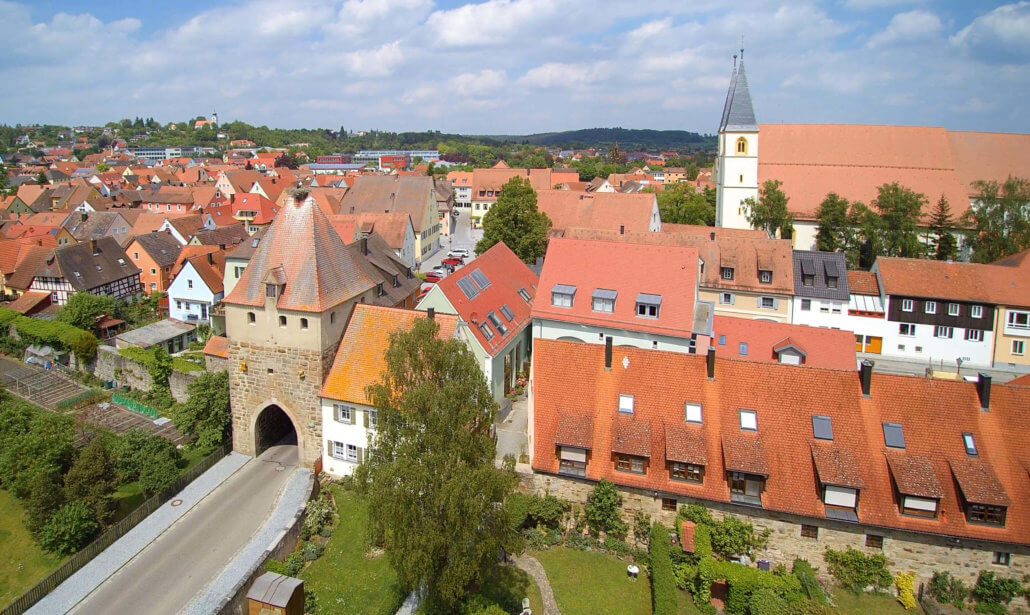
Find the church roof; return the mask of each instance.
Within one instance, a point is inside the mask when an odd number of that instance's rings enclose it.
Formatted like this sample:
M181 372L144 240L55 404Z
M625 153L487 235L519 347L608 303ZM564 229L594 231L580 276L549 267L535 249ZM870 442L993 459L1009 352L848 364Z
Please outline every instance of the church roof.
M757 132L758 130L750 95L742 56L739 67L732 76L729 89L720 124L719 132Z

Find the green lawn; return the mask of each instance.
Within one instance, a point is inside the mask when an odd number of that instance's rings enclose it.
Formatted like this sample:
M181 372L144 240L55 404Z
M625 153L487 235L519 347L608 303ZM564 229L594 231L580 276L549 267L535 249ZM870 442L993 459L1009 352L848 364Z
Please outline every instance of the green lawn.
M833 599L837 606L838 612L845 615L857 615L869 613L875 613L879 615L911 615L923 612L920 606L911 611L906 611L893 595L864 593L856 595L843 589L839 589L833 593Z
M23 507L13 496L5 491L0 490L0 607L5 606L52 572L64 560L59 556L48 554L38 547L23 524Z
M560 610L565 615L597 615L602 614L637 615L650 615L652 611L649 579L642 572L635 582L627 578L627 563L613 557L594 552L581 551L564 548L554 548L532 553L544 567Z
M356 613L371 615L393 615L404 599L397 584L395 573L384 554L374 558L366 557L364 534L367 512L367 506L363 499L355 493L333 485L330 489L336 503L339 514L339 521L322 557L312 563L301 575L305 583L305 588L314 591L317 596L320 611L345 614Z
M701 612L694 603L691 595L689 592L681 590L677 590L678 602L678 609L677 611L679 615L701 615Z

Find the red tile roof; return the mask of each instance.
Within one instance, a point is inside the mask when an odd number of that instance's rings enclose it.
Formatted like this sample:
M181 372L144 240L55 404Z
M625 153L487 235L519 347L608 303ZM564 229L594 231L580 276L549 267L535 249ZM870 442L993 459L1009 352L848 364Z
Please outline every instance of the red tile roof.
M524 330L531 323L531 304L538 288L538 277L502 241L442 280L436 285L464 321L470 324L469 329L483 349L492 356L504 348L510 340ZM467 279L479 290L471 301L457 283ZM503 335L489 322L488 315L492 312L502 323L507 331ZM478 269L490 282L485 289L476 283L472 275ZM510 321L501 313L501 305L507 305L514 316ZM489 341L480 328L481 323L494 333ZM524 300L519 293L521 288L529 295L529 301Z
M583 413L576 413L568 414L562 413L561 419L556 427L554 441L556 445L564 445L588 449L593 449L594 420L592 415Z
M539 190L537 197L538 209L548 215L552 223L552 230L559 232L571 228L597 229L616 232L649 232L651 219L655 204L655 195L647 193L630 194L593 192L585 193L562 190Z
M532 316L537 318L646 332L678 337L689 337L692 331L697 289L698 258L695 248L561 238L553 238L549 243L540 279L540 295L533 305ZM636 300L639 293L661 296L661 304L657 319L636 315ZM613 313L594 312L592 308L592 296L596 290L617 291ZM552 306L552 291L556 285L575 286L576 290L572 308Z
M885 294L938 299L951 299L963 301L981 301L994 304L1018 306L1030 306L1030 277L1017 268L996 265L902 258L882 258L877 259L872 271L878 272L878 278Z
M854 334L850 331L785 323L764 321L715 315L713 319L713 345L719 358L741 358L740 343L747 344L746 359L764 362L778 362L777 350L791 345L804 353L803 364L807 366L836 369L855 369L857 362L855 351Z
M943 491L932 463L928 458L895 451L885 451L885 455L890 472L900 494L937 499L943 497Z
M875 273L871 272L856 270L847 270L847 276L848 286L851 294L870 295L880 296L880 292L879 285Z
M960 489L967 501L999 506L1010 506L1012 503L1005 490L990 465L977 458L967 458L948 461Z
M218 357L227 358L228 354L228 342L227 337L214 335L210 337L203 350L203 354Z
M616 348L612 369L604 369L604 346L535 338L533 369L533 469L550 474L558 471L556 436L575 414L593 422L586 473L589 480L604 478L625 486L720 502L730 501L727 467L761 471L756 438L760 439L768 475L761 501L765 509L815 518L826 517L819 480L861 488L857 512L860 524L1011 543L1030 544L1030 486L1027 479L1030 451L1023 443L1030 427L1030 388L993 384L990 412L981 411L975 383L873 373L870 397L863 397L856 371L833 370L716 358L715 379L708 381L704 356L622 347ZM951 463L968 459L961 434L971 433L978 447L978 459L989 466L1011 503L1004 528L966 522ZM702 404L706 463L703 485L671 480L661 457L669 452L664 425L684 425L684 406L686 402ZM651 462L645 476L615 471L609 455L620 393L634 395L634 420L651 424ZM896 462L893 474L884 453L883 421L902 424L906 447L901 455L924 459L903 475L907 488L924 493L941 492L940 513L935 520L902 515L891 477L903 474ZM831 417L833 442L816 441L810 419L816 414ZM739 423L740 408L756 410L758 432L742 432ZM976 497L996 497L996 487L980 475ZM837 450L821 451L826 444Z
M611 448L612 452L644 457L651 457L651 426L649 422L641 420L636 420L632 417L622 416L616 416L613 420L612 431L612 443Z
M1026 178L1030 176L1030 134L947 131L947 135L959 180L972 196L978 192L971 184L979 180L995 181L1003 184L1010 176Z
M669 423L665 423L665 459L677 462L703 465L707 464L706 446L703 428L699 425L689 425Z
M335 359L320 392L321 397L342 401L365 404L370 403L366 396L366 387L379 381L386 366L385 355L392 333L410 330L416 319L427 317L424 312L363 304L357 304L338 348ZM436 314L435 319L440 327L438 338L445 340L453 338L459 321L454 315Z

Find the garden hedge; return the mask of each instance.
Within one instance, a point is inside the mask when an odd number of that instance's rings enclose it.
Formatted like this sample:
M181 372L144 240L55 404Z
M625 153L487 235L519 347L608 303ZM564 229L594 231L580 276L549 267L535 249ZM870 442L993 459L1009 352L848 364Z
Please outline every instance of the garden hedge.
M652 586L653 615L676 615L678 609L677 602L676 586L673 574L669 538L669 530L658 523L654 523L651 528L649 544L650 556L650 574Z
M94 334L65 323L56 321L47 321L24 316L8 308L0 308L0 326L13 325L20 336L27 341L33 344L53 346L63 350L72 352L81 361L89 361L96 357L98 341Z

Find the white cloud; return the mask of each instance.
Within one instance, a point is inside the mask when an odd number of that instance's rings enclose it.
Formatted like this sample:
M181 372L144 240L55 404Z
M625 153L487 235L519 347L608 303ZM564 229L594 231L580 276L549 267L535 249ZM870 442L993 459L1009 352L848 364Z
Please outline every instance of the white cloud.
M936 38L943 29L943 25L939 17L935 13L919 10L912 11L895 15L884 30L873 35L867 42L867 46L871 48L882 47L899 44L913 44Z
M845 5L847 8L855 10L865 10L892 7L922 3L922 0L846 0Z
M608 74L614 68L607 62L601 62L577 64L551 62L532 68L517 81L520 85L532 88L570 88L587 85L595 85Z
M1015 64L1030 61L1030 2L1020 2L999 7L977 18L953 37L950 41L972 58L989 63L1004 63Z
M447 96L456 95L462 99L491 97L507 84L506 74L502 71L490 69L485 69L478 72L469 72L458 75L448 80Z
M496 46L514 41L527 42L538 40L539 31L535 28L557 19L557 24L566 34L571 24L562 14L562 2L558 0L489 0L480 4L467 4L455 9L433 12L427 20L427 25L433 32L438 43L445 47L458 47Z

